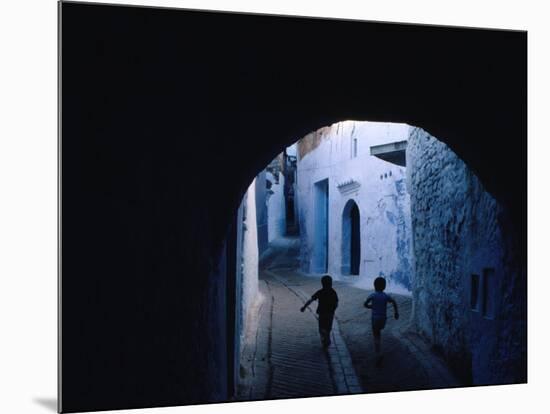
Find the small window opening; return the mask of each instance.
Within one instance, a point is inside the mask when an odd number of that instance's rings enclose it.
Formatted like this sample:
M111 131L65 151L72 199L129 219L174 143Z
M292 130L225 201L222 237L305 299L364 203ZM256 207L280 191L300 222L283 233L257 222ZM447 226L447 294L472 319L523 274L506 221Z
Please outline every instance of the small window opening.
M483 269L483 300L482 313L485 318L492 319L495 317L495 312L496 308L495 297L496 294L495 289L495 274L494 269L490 268Z

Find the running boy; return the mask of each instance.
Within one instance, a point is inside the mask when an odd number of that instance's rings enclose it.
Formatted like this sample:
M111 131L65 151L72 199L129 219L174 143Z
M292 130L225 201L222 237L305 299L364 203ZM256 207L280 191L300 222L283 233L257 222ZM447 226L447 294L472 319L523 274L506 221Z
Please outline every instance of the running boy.
M338 305L338 297L335 291L332 287L332 278L328 275L326 275L321 278L322 288L313 294L311 298L304 305L300 310L303 313L307 306L315 300L319 300L317 309L319 329L322 344L325 349L330 345L330 334L332 327L335 310Z
M377 356L377 366L382 362L382 356L380 355L381 347L381 332L385 325L387 317L386 307L388 302L394 306L394 317L397 321L399 317L398 309L396 301L390 296L384 292L386 285L386 280L382 277L377 277L374 282L375 292L368 296L368 297L364 304L365 308L372 309L372 329L374 340L375 349Z

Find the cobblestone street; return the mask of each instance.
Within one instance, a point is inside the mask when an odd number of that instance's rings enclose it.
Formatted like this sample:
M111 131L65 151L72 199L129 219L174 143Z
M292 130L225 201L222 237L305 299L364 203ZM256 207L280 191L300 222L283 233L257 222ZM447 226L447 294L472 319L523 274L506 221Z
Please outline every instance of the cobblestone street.
M252 313L253 317L246 335L242 352L238 400L250 400L348 394L451 387L462 385L452 374L441 359L431 351L428 345L410 329L409 324L412 305L411 297L393 295L399 304L400 318L397 322L392 318L393 312L388 310L388 322L382 334L382 350L384 357L382 365L377 367L375 363L374 348L370 324L370 315L363 304L370 291L353 287L348 281L335 281L333 286L339 297L339 306L336 312L332 335L332 343L326 351L321 346L317 325L314 302L303 314L299 309L309 297L321 287L319 278L302 275L298 270L298 239L281 239L274 242L261 262L259 286L260 297Z

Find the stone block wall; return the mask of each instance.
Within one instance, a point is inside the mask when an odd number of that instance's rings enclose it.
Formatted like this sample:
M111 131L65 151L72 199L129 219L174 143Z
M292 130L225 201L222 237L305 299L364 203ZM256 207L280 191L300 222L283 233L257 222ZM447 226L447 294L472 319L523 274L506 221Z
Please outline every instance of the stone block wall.
M525 311L526 297L525 282L526 272L520 265L514 233L508 224L507 213L483 187L481 183L464 162L455 155L447 146L419 128L411 128L407 151L407 180L411 197L411 207L415 276L413 281L414 325L448 361L462 379L467 383L480 384L521 382L526 380L526 326Z

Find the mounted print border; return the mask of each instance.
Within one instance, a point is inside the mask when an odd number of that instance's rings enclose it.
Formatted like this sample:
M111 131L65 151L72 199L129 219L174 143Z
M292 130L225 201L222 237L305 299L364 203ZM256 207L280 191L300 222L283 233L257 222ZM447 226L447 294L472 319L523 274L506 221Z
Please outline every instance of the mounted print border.
M527 33L520 31L405 24L71 2L59 2L60 92L60 412L72 412L521 383L527 380Z

